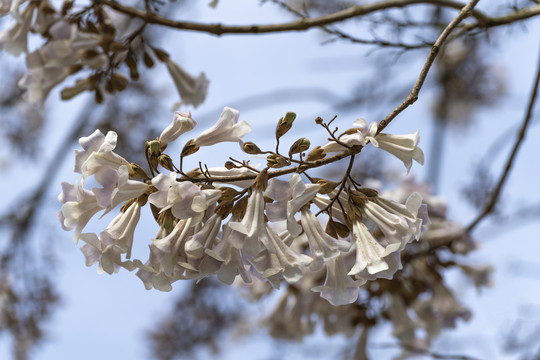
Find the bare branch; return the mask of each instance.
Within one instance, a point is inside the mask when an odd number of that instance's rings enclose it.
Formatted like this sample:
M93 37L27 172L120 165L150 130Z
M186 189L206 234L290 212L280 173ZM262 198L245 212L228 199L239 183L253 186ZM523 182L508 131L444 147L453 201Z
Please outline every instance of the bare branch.
M470 16L474 8L479 1L480 0L471 0L459 13L446 27L441 34L432 47L429 55L412 90L405 100L384 119L378 124L377 134L381 132L393 119L409 106L417 101L419 93L435 59L438 54L440 49L452 31L461 21Z
M535 82L532 89L525 117L511 152L508 158L504 169L495 188L492 193L488 202L485 206L484 209L472 223L467 227L467 231L473 230L481 220L493 211L501 192L505 182L507 179L520 146L524 140L526 132L532 116L532 114L537 96L540 79L540 55L539 53L538 67Z
M295 31L304 31L315 27L319 27L339 22L383 10L394 8L401 8L413 5L419 4L439 6L461 10L467 5L451 0L389 0L363 5L350 7L344 10L314 18L305 18L292 22L279 24L261 25L226 25L218 23L214 24L207 24L173 20L150 12L147 12L109 0L94 0L94 4L101 4L106 5L120 12L143 20L147 23L159 25L181 30L204 32L219 36L226 34L256 34ZM488 23L491 18L478 10L473 10L470 14L475 17L480 24Z

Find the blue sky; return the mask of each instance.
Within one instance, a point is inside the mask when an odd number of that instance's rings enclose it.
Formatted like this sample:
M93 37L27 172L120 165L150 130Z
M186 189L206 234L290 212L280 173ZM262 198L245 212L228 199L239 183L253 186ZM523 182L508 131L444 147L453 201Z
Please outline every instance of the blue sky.
M187 32L173 34L163 45L172 52L173 58L192 74L204 71L211 82L207 101L192 113L202 130L217 120L222 107L240 105L241 119L250 122L254 131L246 138L264 146L272 142L266 135L285 112L291 110L299 114L294 128L295 137L308 136L315 143L326 137L311 124L315 116L330 118L337 113L331 106L334 95L347 97L357 84L358 74L366 73L373 58L365 58L365 47L340 42L321 46L324 37L317 29L307 32L253 36L214 36ZM57 235L49 240L61 262L54 273L63 301L49 324L49 339L34 357L41 360L76 359L149 359L143 333L168 311L176 294L182 291L182 283L177 283L171 294L145 290L139 279L125 270L114 276L97 275L95 267L86 268L82 255L71 239L71 234L62 232L58 226ZM449 280L459 290L460 298L472 308L472 320L443 336L436 346L446 349L459 345L459 352L484 358L507 358L500 353L501 335L511 322L523 316L525 306L531 306L537 311L527 312L538 325L540 314L538 307L540 266L536 256L540 251L540 222L530 222L516 229L512 223L494 228L494 224L484 224L474 234L483 246L468 259L473 264L491 263L496 267L495 286L479 295L458 276L451 276ZM500 66L507 80L507 96L495 107L479 112L473 125L464 132L449 132L439 191L448 199L451 218L466 224L476 214L461 198L460 190L468 181L475 163L484 154L485 148L505 130L516 124L501 144L503 149L493 166L494 174L499 174L523 115L539 52L540 21L528 21L526 30L516 27L507 35L493 37L500 39L487 54ZM540 144L533 141L540 135L538 125L530 130L503 196L505 209L518 209L524 204L538 203L540 194L536 188L540 174L538 156ZM288 18L270 4L260 7L253 1L221 1L217 10L194 6L184 12L182 18L208 23L217 22L236 24L280 22ZM415 105L401 114L385 131L393 133L408 133L420 129L422 146L428 157L431 129L429 107L434 95L426 86ZM68 120L75 119L82 100L56 104L57 92L50 97L55 107L45 143L57 143ZM73 159L70 155L54 180L57 184L49 194L47 209L40 217L41 227L56 228L54 216L59 206L55 199L60 190L60 181L74 181L77 177L71 172ZM318 97L294 96L278 101L268 100L265 106L238 101L259 94L270 93L285 88L320 88ZM338 123L347 126L358 117L366 117L369 121L380 120L375 117L389 112L394 108L373 109L366 106L351 112L339 112ZM136 251L144 258L147 245L155 233L155 227L149 222L136 233ZM413 84L410 73L418 74L423 61L407 62L408 73L395 75L395 82ZM264 359L256 356L254 347L265 349L266 345L249 344L235 350L237 359ZM164 128L172 117L171 109L156 109L156 119ZM208 165L221 166L226 159L215 160L215 155L208 149L199 153L208 160ZM163 83L170 87L171 105L177 100L176 91L162 68ZM21 181L22 174L13 171L5 183L11 185ZM91 224L87 230L98 232L108 224L106 220ZM411 173L419 179L423 179L425 170L415 164ZM0 358L8 358L5 339L0 347ZM526 271L516 271L515 262L530 264ZM399 161L388 160L388 164L399 171L403 170ZM222 146L223 153L240 151L233 147ZM52 145L43 149L50 157L54 150ZM335 346L342 344L342 339L334 339ZM238 354L243 348L249 356ZM33 185L24 177L27 187Z

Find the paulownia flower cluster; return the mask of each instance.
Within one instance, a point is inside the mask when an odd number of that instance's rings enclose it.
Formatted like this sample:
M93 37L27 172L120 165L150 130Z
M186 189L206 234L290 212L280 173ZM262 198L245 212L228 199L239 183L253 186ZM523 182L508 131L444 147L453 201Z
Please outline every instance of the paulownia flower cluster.
M401 267L400 253L409 242L418 240L429 221L420 193L412 192L402 204L383 197L375 190L358 184L351 174L355 158L368 143L393 154L410 169L413 160L423 164L423 152L418 146L419 138L418 131L408 135L379 134L375 123L368 125L364 119L353 121L353 127L339 135L331 127L335 118L326 124L319 116L314 122L329 134L328 144L311 148L310 139L301 138L294 142L286 153L280 153L280 138L291 129L297 114L288 111L278 122L276 129L276 146L274 150L263 150L253 142L242 140L252 129L246 121L239 121L239 111L226 107L215 125L185 142L177 165L166 151L168 145L187 133L191 134L197 124L189 112L176 112L172 121L155 140L147 141L145 147L150 176L139 166L114 152L118 135L111 131L105 135L98 130L89 136L80 139L81 150L75 150L75 171L83 176L74 184L63 183L59 200L63 205L58 217L64 229L73 231L73 240L86 243L81 247L87 265L98 264L98 272L115 273L121 268L136 272L147 289L170 290L174 281L186 279L198 280L213 275L226 284L232 284L238 276L247 284L255 277L279 288L281 282L296 283L311 273L325 271L326 277L323 283L313 284L311 290L336 306L356 302L361 287L368 281L380 278L391 279ZM199 168L184 172L183 160L205 146L214 146L223 142L239 143L244 153L265 158L266 164L253 165L248 161L229 158L223 167L209 167L200 163ZM132 248L142 206L149 205L159 229L149 245L149 258L145 261L132 257ZM340 181L311 177L312 170L345 158L349 158L349 165ZM84 229L92 217L102 211L103 215L118 207L121 211L100 234L85 233ZM84 185L91 176L96 187L89 189Z
M97 103L103 102L106 93L112 94L123 91L130 82L123 72L126 67L132 80L138 80L140 64L150 69L158 61L165 65L182 99L175 107L181 104L200 105L205 99L209 82L203 72L197 78L187 72L170 58L167 52L150 44L143 35L146 24L141 24L107 7L93 6L78 8L73 1L65 1L59 10L48 0L31 1L25 0L0 0L0 17L11 14L11 26L0 34L0 48L15 56L25 55L28 72L20 80L18 85L23 91L28 103L41 105L54 88L72 76L86 74L79 77L73 85L64 88L61 93L62 100L70 99L86 91L93 92ZM28 37L30 33L40 34L44 41L38 48L32 51L28 47Z

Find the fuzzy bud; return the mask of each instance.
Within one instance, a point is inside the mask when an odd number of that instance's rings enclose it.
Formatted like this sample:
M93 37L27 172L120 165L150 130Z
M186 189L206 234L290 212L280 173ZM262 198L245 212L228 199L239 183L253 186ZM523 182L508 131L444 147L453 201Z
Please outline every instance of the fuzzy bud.
M184 147L181 153L181 157L189 156L190 155L196 153L199 149L200 148L194 140L195 139L192 139L188 141Z
M280 155L274 154L272 154L267 157L267 166L273 168L279 168L290 165L289 161L284 157Z
M265 153L254 143L249 141L247 142L246 142L242 145L242 149L245 153L253 155L261 154Z
M368 197L370 198L372 197L376 197L378 196L378 192L376 190L368 188L359 188L358 191L362 193Z
M308 153L305 160L308 161L314 161L324 159L322 158L326 157L326 154L323 148L319 145L318 145Z
M253 183L253 187L256 189L266 190L266 188L268 184L268 168L265 168L258 174Z
M290 147L289 152L289 156L293 155L294 154L301 153L305 151L310 147L310 140L304 137L299 139Z
M169 155L165 154L161 154L160 156L159 154L158 160L159 164L164 168L170 171L175 171L174 165L172 160Z
M226 161L224 165L225 168L229 170L236 168L238 168L238 166L231 161Z
M133 178L145 180L149 180L150 178L140 166L134 163L131 163L129 169L129 176Z
M280 139L283 135L289 131L297 115L293 112L287 112L284 117L280 118L280 119L276 128L276 139Z
M316 181L316 184L320 185L320 188L319 193L322 194L328 194L334 190L339 184L336 182L331 181L324 179L318 179L320 180Z

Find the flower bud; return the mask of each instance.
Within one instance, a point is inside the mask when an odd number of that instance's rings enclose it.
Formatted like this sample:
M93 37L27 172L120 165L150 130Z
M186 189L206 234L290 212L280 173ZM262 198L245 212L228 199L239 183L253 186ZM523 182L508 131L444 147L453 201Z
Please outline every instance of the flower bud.
M242 149L245 153L253 155L259 154L263 154L264 153L255 143L248 141L249 142L245 142L242 146Z
M229 170L236 168L238 168L238 166L233 163L235 162L230 161L226 161L224 165L225 168Z
M156 140L148 141L145 143L145 147L148 157L151 157L152 155L159 156L161 153L161 146L160 142L158 138L154 139Z
M140 166L134 163L131 163L129 168L129 176L133 178L145 180L149 180L150 178Z
M193 139L192 139L188 141L184 147L181 153L181 157L189 156L190 155L196 153L199 149L200 148L197 144Z
M265 168L258 174L253 183L253 187L256 189L266 190L268 183L268 168Z
M225 218L232 212L234 204L232 200L226 200L228 201L223 201L219 203L219 205L215 208L214 212L223 219Z
M161 154L160 156L159 154L158 160L159 164L164 168L170 171L175 171L173 162L169 155L165 154Z
M233 217L239 219L243 218L246 212L248 200L248 196L244 196L244 197L237 201L232 210Z
M308 161L314 161L324 159L322 158L326 157L326 154L323 148L319 145L318 145L308 153L305 160Z
M319 116L315 119L315 123L319 125L321 125L323 123L323 119Z
M320 188L319 193L322 194L328 194L334 190L339 184L336 182L331 181L324 179L318 179L320 180L316 181L316 184L320 185Z
M280 155L274 154L272 154L267 157L267 166L273 168L279 168L290 165L289 161L284 157Z
M348 192L349 199L354 203L354 205L361 207L364 207L366 201L368 201L368 197L363 193L355 190L352 190Z
M327 224L325 231L326 233L336 239L339 237L343 238L347 237L350 233L350 232L349 228L345 225L339 222L334 221L333 218L330 217Z
M304 137L299 139L290 147L289 152L289 156L306 151L310 146L310 140Z
M219 201L227 201L231 200L239 194L240 193L236 190L232 188L228 187L222 187L219 189L222 193L220 197Z
M297 115L293 112L287 112L284 117L280 118L280 119L276 128L276 139L278 139L281 137L290 130L294 121Z
M172 213L173 212L169 209L167 210L162 212L158 214L158 218L157 221L159 225L169 232L173 230L175 218Z
M359 188L358 191L362 193L368 197L376 197L378 196L378 192L376 190L368 188Z

